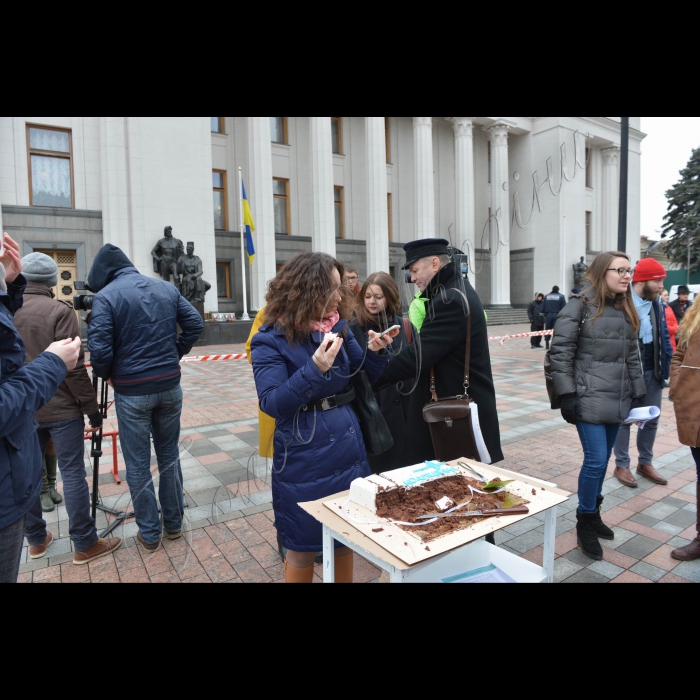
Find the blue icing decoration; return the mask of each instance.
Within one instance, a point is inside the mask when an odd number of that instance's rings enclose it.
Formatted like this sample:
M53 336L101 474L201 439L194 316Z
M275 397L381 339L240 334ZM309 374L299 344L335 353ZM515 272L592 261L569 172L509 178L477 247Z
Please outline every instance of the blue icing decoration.
M455 467L448 467L445 463L435 462L426 462L426 466L419 469L414 470L412 477L404 481L405 487L413 487L436 479L455 475L461 472Z

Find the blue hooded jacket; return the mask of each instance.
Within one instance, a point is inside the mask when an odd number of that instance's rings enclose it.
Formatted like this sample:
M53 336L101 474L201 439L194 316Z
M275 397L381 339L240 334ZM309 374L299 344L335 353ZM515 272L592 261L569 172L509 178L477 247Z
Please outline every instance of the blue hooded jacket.
M25 350L24 343L13 325L13 315L22 305L22 296L27 282L21 275L11 284L7 284L7 292L0 290L0 530L9 527L26 515L39 495L42 483L43 461L36 432L35 413L50 401L67 375L67 367L57 355L50 353L43 353L33 362L25 366Z
M168 391L179 385L181 377L180 359L187 354L203 332L204 326L200 315L172 284L141 275L122 251L113 245L106 245L98 252L88 277L89 288L95 293L88 334L88 348L94 373L102 379L112 379L116 394L131 396L141 396ZM178 336L178 324L182 331Z

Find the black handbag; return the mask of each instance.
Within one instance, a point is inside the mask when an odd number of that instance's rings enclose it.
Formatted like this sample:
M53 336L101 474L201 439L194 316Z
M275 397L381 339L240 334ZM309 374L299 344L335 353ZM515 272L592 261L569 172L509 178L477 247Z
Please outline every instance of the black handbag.
M458 395L441 401L437 396L434 366L430 372L432 401L423 408L423 418L429 425L434 451L437 459L442 462L447 462L462 458L472 459L476 461L482 461L474 435L471 412L472 401L468 395L469 391L472 317L469 308L465 363L464 395Z

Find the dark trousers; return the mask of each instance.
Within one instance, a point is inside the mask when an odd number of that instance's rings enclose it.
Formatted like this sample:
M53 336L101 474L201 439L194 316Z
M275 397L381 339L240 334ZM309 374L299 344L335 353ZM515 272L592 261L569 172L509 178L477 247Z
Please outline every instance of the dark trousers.
M82 416L53 423L43 423L39 425L38 435L42 454L46 451L49 441L53 440L63 483L65 503L69 522L69 533L76 552L86 552L97 543L98 535L95 522L92 517L91 509L90 492L86 480L84 441L84 421ZM47 535L45 522L41 513L40 501L37 497L37 507L33 507L27 518L27 537L30 544L34 546L43 543Z
M0 531L0 584L16 584L19 572L24 536L26 516L24 516L12 525Z
M700 448L691 448L692 453L695 460L697 469L698 477L698 483L700 483Z
M548 314L546 320L545 331L554 330L557 319L559 314ZM546 346L549 350L553 336L545 336Z
M531 339L531 346L534 348L540 348L542 345L542 336L533 336ZM531 332L540 332L545 329L539 324L534 324L534 322L531 326Z

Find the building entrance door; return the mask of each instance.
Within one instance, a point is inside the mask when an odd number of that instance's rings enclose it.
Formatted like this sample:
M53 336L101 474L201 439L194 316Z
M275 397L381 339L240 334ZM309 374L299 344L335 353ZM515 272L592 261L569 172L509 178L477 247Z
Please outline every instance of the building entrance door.
M73 304L73 297L75 293L74 284L77 278L77 260L76 251L64 250L55 250L51 251L39 250L35 252L42 253L53 259L56 263L58 267L58 286L51 289L56 298L67 303Z

